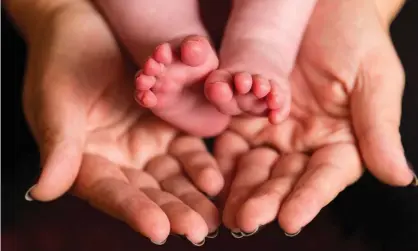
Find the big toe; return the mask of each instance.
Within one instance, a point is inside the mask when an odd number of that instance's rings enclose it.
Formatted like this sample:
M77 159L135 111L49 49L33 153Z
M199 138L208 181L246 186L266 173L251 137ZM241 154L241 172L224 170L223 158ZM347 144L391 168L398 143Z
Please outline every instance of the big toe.
M232 87L230 83L232 82L232 78L231 74L226 71L220 70L215 70L210 74L206 80L205 85L205 95L209 100L217 105L221 105L226 103L230 101L233 97L233 91Z
M208 77L205 83L204 91L206 96L209 101L213 104L223 113L229 115L237 115L241 113L241 112L235 99L234 100L234 95L232 85L232 77L230 73L226 71L222 70L214 70Z
M213 50L209 42L206 37L200 36L190 36L190 37L185 38L181 46L181 58L182 62L190 66L199 66L205 63L213 52Z

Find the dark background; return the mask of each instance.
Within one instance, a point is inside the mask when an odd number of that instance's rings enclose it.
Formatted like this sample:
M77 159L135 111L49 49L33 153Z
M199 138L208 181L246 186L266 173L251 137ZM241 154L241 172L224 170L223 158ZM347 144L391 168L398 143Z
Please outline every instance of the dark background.
M148 250L155 247L149 244L139 244L145 241L122 224L91 209L83 203L73 198L64 198L49 204L27 203L23 198L25 192L35 180L38 173L38 153L35 144L27 127L22 111L21 98L26 52L25 44L10 22L2 8L2 170L2 242L7 244L10 249L26 251L43 250L99 250L91 241L97 241L103 244L100 250L135 250L139 247ZM360 181L342 193L299 237L291 240L280 237L279 228L273 224L256 236L243 240L234 240L225 232L221 232L221 236L206 245L203 249L225 249L227 245L234 248L254 249L259 246L267 249L280 250L311 250L418 250L418 189L408 188L392 188L381 184L366 174ZM414 166L418 166L418 1L410 1L404 8L391 27L391 32L394 43L405 69L407 82L403 101L401 132L407 157ZM191 247L186 243L168 239L176 249L186 249ZM80 235L78 227L86 229L86 218L90 225L84 234L89 239L75 236ZM35 219L40 217L44 217L40 224ZM112 238L119 241L112 245ZM42 243L44 239L48 244ZM71 219L66 221L62 218Z

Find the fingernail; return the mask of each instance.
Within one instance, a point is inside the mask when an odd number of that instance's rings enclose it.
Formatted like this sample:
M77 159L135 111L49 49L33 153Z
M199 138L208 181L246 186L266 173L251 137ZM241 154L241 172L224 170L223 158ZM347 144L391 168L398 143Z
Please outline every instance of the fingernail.
M219 229L217 229L213 232L208 234L207 237L207 238L212 239L216 238L219 234Z
M212 202L216 200L216 196L211 196L204 192L203 193L211 202L212 200Z
M29 188L25 194L25 197L24 197L26 201L34 201L34 200L30 194L31 190L33 190L33 188L37 185L33 185L33 186Z
M301 229L295 233L292 234L284 232L285 236L290 237L294 237L298 235L301 231Z
M239 239L243 238L245 236L244 233L239 230L233 230L232 229L231 234L234 238Z
M414 178L412 182L409 186L412 187L418 187L418 177L416 176L414 176Z
M197 243L190 242L195 246L198 246L199 247L204 245L205 244L205 240L204 238L201 242Z
M166 239L161 242L157 242L150 239L150 240L153 244L158 245L160 246L165 244L167 240L168 239Z
M413 179L410 185L408 186L411 187L418 187L418 178L415 174L413 178Z
M251 236L255 234L259 231L260 227L259 225L255 230L249 233L245 232L243 232L243 234L246 238L247 237Z
M196 246L203 246L205 243L205 239L204 239L200 242L199 243L195 243L189 240L185 235L175 234L171 234L171 235L182 239L185 240L189 241L191 243Z
M408 163L408 165L411 170L413 175L413 179L410 185L408 186L411 187L418 187L418 178L416 174L412 165L413 164Z

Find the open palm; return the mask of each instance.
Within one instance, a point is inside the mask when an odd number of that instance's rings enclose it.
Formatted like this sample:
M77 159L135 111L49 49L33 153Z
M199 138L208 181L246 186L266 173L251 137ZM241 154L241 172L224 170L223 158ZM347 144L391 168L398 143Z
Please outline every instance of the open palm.
M258 153L245 153L238 165L237 173L232 183L224 212L224 223L232 230L240 229L245 233L250 233L277 217L282 227L289 233L295 233L311 221L324 206L334 199L337 194L360 177L363 171L362 160L374 175L387 183L395 185L408 185L411 181L411 173L408 169L398 131L400 119L400 105L403 88L403 78L401 66L386 31L380 21L373 3L361 1L340 1L324 0L319 2L307 29L294 70L291 76L292 102L290 117L280 125L270 125L264 119L235 119L229 128L235 133L242 136ZM275 149L279 155L266 148L266 146ZM233 136L229 141L241 142ZM223 152L219 149L214 152Z
M113 36L100 16L88 2L80 2L66 6L66 10L55 13L46 25L47 35L29 40L30 50L24 96L25 113L41 150L43 171L39 181L30 193L33 198L43 201L52 200L64 193L72 186L72 192L102 210L126 222L132 227L157 243L162 243L171 232L182 235L195 244L201 244L209 233L215 231L220 223L217 209L201 190L212 197L222 189L223 181L215 162L200 139L181 135L179 131L139 107L134 100L132 84L133 73L125 61Z

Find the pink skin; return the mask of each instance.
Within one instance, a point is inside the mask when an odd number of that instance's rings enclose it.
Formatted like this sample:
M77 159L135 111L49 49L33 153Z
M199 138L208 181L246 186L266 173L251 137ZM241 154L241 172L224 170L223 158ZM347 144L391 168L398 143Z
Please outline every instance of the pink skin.
M200 19L198 2L194 0L171 1L161 0L150 1L146 0L120 0L116 1L110 0L95 1L106 17L113 29L129 52L138 66L142 68L135 76L135 98L139 104L145 108L149 108L153 113L167 122L188 133L199 136L214 136L223 131L229 122L229 116L222 113L205 98L203 89L204 81L209 73L216 69L219 63L216 53L207 38L208 34Z
M217 70L219 62L215 52L206 38L207 33L200 19L197 0L182 0L180 5L175 1L158 0L154 1L141 0L133 1L123 0L119 1L103 0L96 1L108 19L110 24L142 70L135 77L135 98L142 107L149 108L155 114L164 120L189 133L201 136L213 136L221 132L228 124L230 115L239 115L244 113L263 116L267 115L272 123L279 123L287 117L290 109L290 92L287 82L287 77L291 70L304 29L316 0L262 0L258 1L248 0L236 0L231 13L220 53L222 61L221 68ZM298 15L289 15L294 9L298 9Z
M164 43L156 47L153 54L145 63L141 71L138 72L135 79L136 93L135 97L140 104L147 108L156 109L157 114L159 109L165 109L169 106L177 104L179 98L175 95L181 92L182 87L194 84L199 81L207 75L209 71L213 70L216 66L216 59L212 52L209 42L205 38L196 36L192 36L185 39L180 46L179 55L176 55L175 51L169 43Z
M220 67L209 76L205 84L205 95L219 110L226 114L235 115L246 113L253 115L268 115L270 122L276 124L286 119L290 111L291 95L287 79L293 67L301 40L311 14L315 6L316 0L261 0L257 1L249 0L235 0L226 29L220 53ZM297 9L297 14L293 11Z

